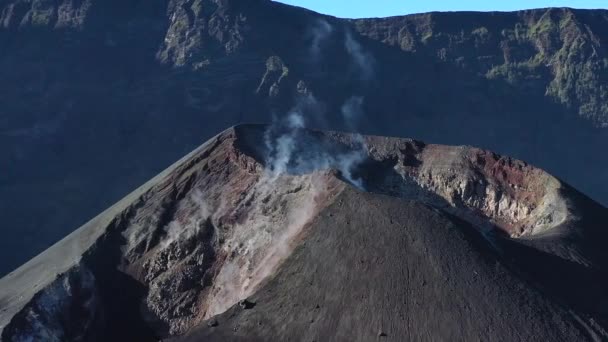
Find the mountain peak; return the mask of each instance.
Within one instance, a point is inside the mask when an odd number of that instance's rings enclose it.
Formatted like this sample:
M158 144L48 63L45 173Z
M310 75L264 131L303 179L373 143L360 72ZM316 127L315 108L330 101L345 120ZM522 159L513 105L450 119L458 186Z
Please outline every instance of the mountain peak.
M568 187L546 173L523 162L471 147L432 145L413 140L303 129L295 121L285 126L241 125L224 131L72 234L19 269L0 280L0 299L7 308L0 316L4 339L49 336L103 336L116 340L128 335L166 337L186 333L212 318L236 307L259 309L257 304L239 305L240 301L263 292L269 282L299 255L301 246L318 243L316 236L333 215L348 221L331 229L346 231L355 207L375 217L389 210L392 224L402 224L414 229L405 217L435 220L440 225L448 224L478 242L466 248L497 250L491 253L507 253L521 239L531 241L538 237L561 235L549 245L533 245L533 251L587 265L602 263L596 256L597 249L587 240L594 232L580 223L579 214L589 209L588 199L571 195ZM378 234L390 236L402 228L378 227ZM457 305L477 305L476 310L489 310L469 297ZM79 307L77 317L67 308ZM396 208L410 213L400 217ZM370 254L355 257L366 261ZM453 237L462 243L469 244L461 237ZM141 304L146 315L137 313Z

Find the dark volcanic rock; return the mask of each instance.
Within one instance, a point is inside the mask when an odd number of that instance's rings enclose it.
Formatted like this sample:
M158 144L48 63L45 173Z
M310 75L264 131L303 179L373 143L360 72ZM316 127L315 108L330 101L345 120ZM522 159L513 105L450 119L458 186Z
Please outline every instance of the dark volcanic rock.
M383 19L342 20L264 0L174 0L149 3L135 0L89 0L75 1L11 0L0 3L0 153L4 156L0 178L0 202L4 237L0 242L0 273L6 273L69 232L223 128L241 122L265 122L289 112L294 103L303 103L310 127L353 130L354 125L343 121L341 111L350 98L361 98L364 112L357 127L367 134L410 136L437 143L474 145L511 155L545 168L601 202L608 204L606 135L607 15L604 10L543 9L511 13L433 13Z
M415 140L253 125L233 127L215 137L43 253L0 280L0 326L2 341L38 340L195 341L372 340L513 340L590 341L608 339L608 295L606 209L547 173L521 161L472 147L425 144Z
M593 330L587 332L567 309L544 298L524 280L518 279L484 245L483 241L461 226L456 226L447 218L427 207L413 202L347 190L312 223L312 230L306 241L285 263L277 275L253 297L259 304L251 311L230 310L219 317L224 324L215 328L201 327L174 341L313 341L371 341L381 336L386 341L489 340L526 341L538 338L555 341L592 340ZM321 309L315 309L311 302L323 303Z

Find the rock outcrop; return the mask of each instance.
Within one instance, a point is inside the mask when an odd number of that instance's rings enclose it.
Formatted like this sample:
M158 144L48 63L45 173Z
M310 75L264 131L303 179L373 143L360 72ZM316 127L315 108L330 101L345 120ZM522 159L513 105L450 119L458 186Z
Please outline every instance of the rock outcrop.
M526 163L477 148L426 144L415 140L306 130L296 125L281 126L242 125L219 134L75 232L0 280L0 325L2 340L150 340L170 338L189 340L279 340L308 338L322 340L368 340L374 338L430 340L460 338L527 340L536 336L554 340L589 340L606 338L607 313L605 230L606 209L545 172Z

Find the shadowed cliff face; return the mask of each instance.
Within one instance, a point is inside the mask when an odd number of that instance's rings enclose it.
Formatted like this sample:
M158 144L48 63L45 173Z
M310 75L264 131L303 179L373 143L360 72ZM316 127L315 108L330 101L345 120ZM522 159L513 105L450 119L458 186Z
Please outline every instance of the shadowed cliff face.
M0 153L4 155L0 180L0 202L5 238L0 243L0 273L7 272L69 232L224 127L241 122L270 122L272 118L286 116L294 106L300 107L310 127L355 130L370 134L416 137L427 142L474 145L517 157L545 169L601 202L606 204L606 128L606 11L582 11L567 9L545 9L513 13L435 13L383 19L343 20L267 1L220 0L177 0L148 3L140 1L11 1L0 4L0 115ZM348 111L349 106L360 106L360 111Z
M392 340L415 339L504 339L525 341L535 336L557 341L605 339L607 319L605 228L606 209L540 169L521 161L476 148L427 144L415 140L308 130L293 118L282 125L241 125L222 132L54 246L0 280L0 328L2 340L147 341L169 338L180 340L281 340L302 338L360 340L381 336Z
M606 45L608 28L606 11L580 11L564 8L555 8L509 13L462 13L454 14L432 13L382 19L365 19L354 21L355 27L364 35L405 51L448 63L488 79L503 80L516 87L539 96L546 96L602 127L608 126L608 108L602 100L607 96L605 85L608 80L605 71L608 66Z

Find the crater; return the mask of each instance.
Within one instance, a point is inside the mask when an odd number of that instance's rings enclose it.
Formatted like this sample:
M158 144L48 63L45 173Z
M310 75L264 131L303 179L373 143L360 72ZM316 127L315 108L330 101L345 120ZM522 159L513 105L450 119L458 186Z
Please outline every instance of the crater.
M290 136L293 140L292 157L286 161L285 172L293 174L305 174L316 170L333 169L339 178L363 190L419 201L448 212L471 223L483 231L496 230L511 237L521 237L540 234L560 225L575 216L562 194L562 183L547 173L522 161L473 147L435 145L407 139L380 137L334 132L322 132L310 130L288 130L274 134ZM260 164L267 168L269 152L264 148L264 133L241 129L236 131L240 147Z

